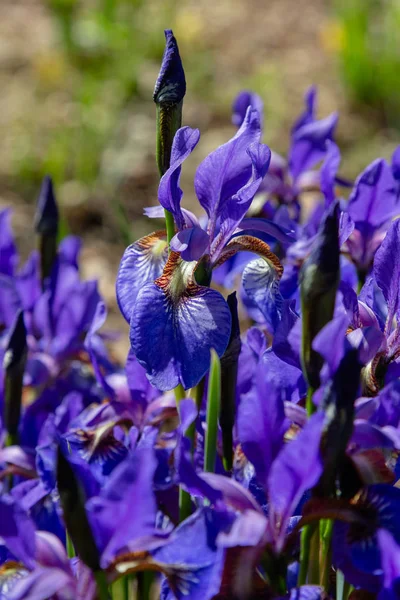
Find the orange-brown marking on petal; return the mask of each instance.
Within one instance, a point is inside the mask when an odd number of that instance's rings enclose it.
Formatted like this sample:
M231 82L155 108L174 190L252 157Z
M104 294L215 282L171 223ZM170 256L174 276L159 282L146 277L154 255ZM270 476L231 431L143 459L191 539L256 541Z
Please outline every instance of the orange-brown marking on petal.
M194 268L188 263L182 259L179 253L172 251L170 253L162 274L154 283L163 290L175 301L196 295L198 295L202 288L196 282L194 278ZM187 277L187 281L185 281L184 267L188 269ZM182 276L182 281L179 281L179 270L181 270ZM176 287L173 285L175 280L178 284ZM192 268L192 272L189 271L190 268Z
M165 230L158 230L151 233L139 239L136 243L141 249L146 250L151 250L156 243L162 240L167 239L167 235Z
M239 236L233 239L226 247L222 253L218 261L214 264L214 268L220 266L227 260L240 251L248 251L253 252L261 256L271 263L275 270L279 279L282 277L283 271L283 267L277 256L272 252L268 244L252 236L245 235L243 236Z

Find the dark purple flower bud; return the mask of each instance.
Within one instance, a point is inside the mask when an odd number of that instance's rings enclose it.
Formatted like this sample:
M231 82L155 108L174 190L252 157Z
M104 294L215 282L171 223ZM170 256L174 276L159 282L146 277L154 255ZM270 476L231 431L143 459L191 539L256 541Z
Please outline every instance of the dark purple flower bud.
M63 511L63 516L67 531L73 543L76 552L80 559L94 572L100 571L100 558L99 553L89 522L85 507L86 497L83 487L79 480L71 463L64 455L60 447L58 447L57 458L57 484Z
M156 152L157 162L160 174L163 175L168 169L170 165L171 152L172 144L176 131L180 128L182 119L182 106L183 100L186 90L186 85L185 76L176 40L171 30L165 30L166 43L160 71L155 86L153 98L157 106L157 148Z
M317 238L309 256L304 263L300 272L300 278L303 332L302 337L302 359L304 372L310 386L314 389L319 388L319 373L323 363L323 359L312 347L312 342L319 331L332 319L340 273L340 263L338 229L338 204L333 204L322 224Z
M153 97L154 102L158 104L166 103L171 104L179 104L183 99L186 92L186 86L185 75L180 56L177 42L173 34L172 30L165 30L166 45L163 56L161 67L155 86Z
M241 348L240 330L237 306L236 291L228 296L227 303L231 313L232 319L231 335L227 349L221 360L221 400L219 420L222 434L223 452L223 463L226 470L231 471L233 462L233 429L235 421L236 411L236 393L238 369L238 361Z
M10 445L17 443L17 434L21 411L23 383L23 379L27 357L27 343L26 339L27 333L24 321L23 311L19 311L11 331L3 362L3 366L5 374L5 380L4 384L5 392L5 410L4 421L6 429L8 433Z
M335 495L335 484L338 476L346 467L346 448L353 432L354 404L359 392L360 384L360 376L362 365L359 359L357 349L352 349L347 352L342 359L331 383L327 386L325 395L322 402L327 418L326 428L321 439L321 452L324 468L323 473L315 490L317 495L327 496ZM342 495L345 491L341 489Z
M57 254L57 242L59 223L59 216L58 207L55 199L52 181L50 177L46 176L43 181L38 201L34 224L35 230L38 235L41 264L41 274L42 284L49 277Z

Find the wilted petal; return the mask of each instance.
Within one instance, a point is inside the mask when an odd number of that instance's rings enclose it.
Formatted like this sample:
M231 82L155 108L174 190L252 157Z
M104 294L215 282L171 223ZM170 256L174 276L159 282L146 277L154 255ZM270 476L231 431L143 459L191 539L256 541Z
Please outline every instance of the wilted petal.
M186 126L179 129L174 136L171 152L170 167L161 178L158 193L158 198L161 205L172 213L176 224L179 230L184 227L184 218L180 206L183 193L179 185L181 166L185 159L189 156L196 146L200 138L200 133L198 129L192 129Z
M186 389L195 386L209 369L210 351L213 347L221 357L228 344L231 326L231 315L227 303L218 292L195 284L193 272L194 264L182 262L178 254L172 252L163 274L154 284L147 285L139 292L131 322L130 338L133 350L139 362L146 370L149 380L158 388L162 390L174 389L180 382Z
M163 232L156 232L142 238L127 248L122 257L117 277L116 286L116 292L118 304L121 312L125 319L130 322L131 316L138 292L148 283L152 282L161 275L168 257L168 250L166 236Z

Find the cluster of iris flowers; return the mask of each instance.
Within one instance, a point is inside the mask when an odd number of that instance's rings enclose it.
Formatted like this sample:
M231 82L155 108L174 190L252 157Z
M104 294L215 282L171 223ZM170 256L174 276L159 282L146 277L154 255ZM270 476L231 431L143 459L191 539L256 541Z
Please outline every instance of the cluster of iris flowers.
M199 218L181 206L180 171L200 140L199 130L181 125L185 78L176 40L167 29L165 54L153 97L157 106L157 162L160 173L159 205L145 210L150 218L165 218L165 227L133 243L123 254L116 282L117 303L130 326L131 348L125 366L116 365L107 348L108 335L100 331L108 313L94 281L82 281L79 272L80 241L71 235L58 242L59 217L51 179L43 180L34 223L39 247L21 268L7 210L0 213L0 321L1 325L0 434L0 598L10 600L151 600L244 600L281 598L392 599L400 596L400 428L400 220L400 148L394 152L391 164L380 158L367 167L354 183L339 177L340 153L334 141L337 115L316 119L316 90L307 92L304 111L292 127L287 161L262 144L263 101L254 93L240 92L232 107L236 135L205 158L197 168L193 187L205 214Z

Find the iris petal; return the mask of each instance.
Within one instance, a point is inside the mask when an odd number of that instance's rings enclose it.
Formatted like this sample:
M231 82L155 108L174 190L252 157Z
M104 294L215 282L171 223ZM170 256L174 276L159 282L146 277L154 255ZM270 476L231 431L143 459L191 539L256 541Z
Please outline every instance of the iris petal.
M132 348L139 362L146 370L149 380L161 390L169 390L181 383L186 389L195 386L209 369L211 347L221 356L228 345L231 327L231 315L227 304L221 294L208 288L197 285L194 280L194 264L183 262L177 253L172 252L163 274L154 284L148 284L139 292L132 316L130 335Z
M116 292L118 304L121 312L125 319L130 322L132 312L139 290L148 283L152 282L160 276L167 260L168 252L166 240L164 232L158 231L142 238L131 245L126 249L122 258L117 276L116 287Z

